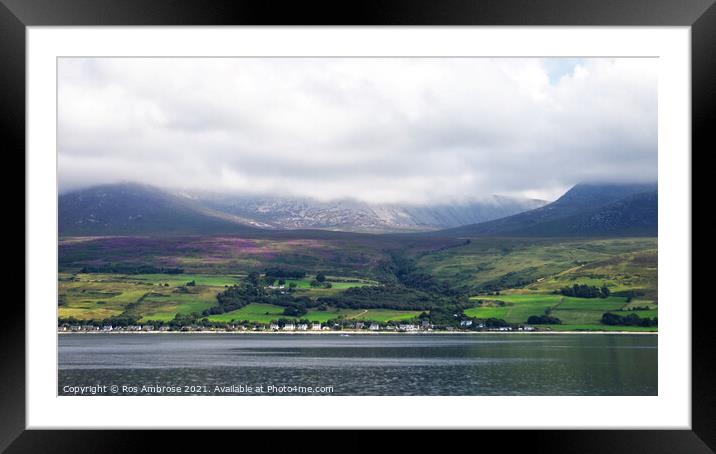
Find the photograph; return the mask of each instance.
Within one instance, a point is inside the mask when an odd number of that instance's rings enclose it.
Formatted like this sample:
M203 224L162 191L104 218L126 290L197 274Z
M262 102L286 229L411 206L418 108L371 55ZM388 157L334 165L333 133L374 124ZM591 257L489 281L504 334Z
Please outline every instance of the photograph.
M658 396L658 231L659 59L646 57L57 57L57 396Z

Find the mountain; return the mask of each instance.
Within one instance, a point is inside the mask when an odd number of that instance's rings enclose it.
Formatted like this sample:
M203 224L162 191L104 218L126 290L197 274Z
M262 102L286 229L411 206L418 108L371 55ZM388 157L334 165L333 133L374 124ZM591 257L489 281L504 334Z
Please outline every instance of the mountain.
M59 198L59 230L61 235L96 235L237 233L266 229L276 231L311 229L369 233L410 232L436 230L500 218L541 206L547 202L537 200L492 196L464 203L417 206L392 204L374 204L348 200L325 202L308 199L243 197L223 194L175 194L150 186L126 183L99 186L63 194Z
M434 235L457 236L597 236L620 235L656 235L658 228L658 192L656 184L578 184L554 202L539 208L496 220L435 232Z
M211 209L251 219L277 229L323 229L375 233L422 231L442 229L481 222L499 218L543 206L546 202L539 200L492 196L469 202L415 206L411 205L369 203L349 200L322 202L310 199L270 198L251 198L222 195L200 195L192 197Z
M170 233L175 234L208 233L236 233L257 230L251 226L251 221L212 210L185 198L173 195L153 187L135 184L117 184L99 186L60 195L58 202L58 226L60 235L113 235Z

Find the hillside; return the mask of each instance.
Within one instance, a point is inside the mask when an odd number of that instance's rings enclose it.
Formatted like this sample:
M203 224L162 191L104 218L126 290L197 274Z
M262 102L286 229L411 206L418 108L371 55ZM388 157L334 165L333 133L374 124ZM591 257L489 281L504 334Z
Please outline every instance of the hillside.
M129 235L207 233L238 233L254 231L245 220L206 208L187 199L175 196L149 186L133 184L117 184L100 186L60 195L58 202L58 227L60 236Z
M575 186L556 201L545 206L501 219L434 232L433 235L456 236L576 236L580 237L622 235L656 235L658 224L658 194L656 184L580 184Z

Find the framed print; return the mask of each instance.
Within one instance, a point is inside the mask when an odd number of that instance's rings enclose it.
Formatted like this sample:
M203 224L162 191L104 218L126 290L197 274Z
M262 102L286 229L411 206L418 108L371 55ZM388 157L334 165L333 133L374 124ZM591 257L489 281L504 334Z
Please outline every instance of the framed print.
M165 447L150 431L141 442L134 429L483 429L479 437L505 437L489 429L516 429L520 446L549 443L554 449L593 452L642 448L651 452L710 452L715 443L709 315L692 300L692 149L705 147L713 117L714 6L709 2L603 5L546 2L540 5L418 2L410 7L363 5L350 16L306 5L274 9L248 1L202 9L188 2L141 9L131 3L3 2L3 118L13 150L24 150L26 233L25 306L5 304L2 446L15 453L50 445L57 450L124 450L130 444ZM360 431L344 435L360 444Z

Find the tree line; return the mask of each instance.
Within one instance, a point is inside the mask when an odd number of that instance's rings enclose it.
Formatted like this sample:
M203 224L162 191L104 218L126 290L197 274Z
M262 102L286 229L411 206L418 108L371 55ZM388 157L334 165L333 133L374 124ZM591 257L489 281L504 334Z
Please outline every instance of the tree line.
M658 317L650 318L646 317L642 318L633 313L624 316L612 313L604 313L601 320L602 324L614 326L634 326L649 327L658 326Z
M559 291L559 293L565 296L583 298L606 298L610 296L610 289L605 284L601 287L591 286L584 284L575 284L571 287L562 287Z

